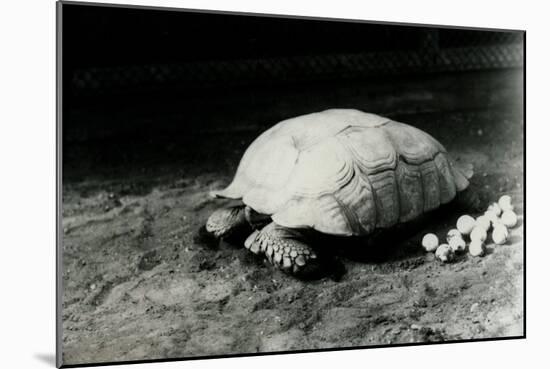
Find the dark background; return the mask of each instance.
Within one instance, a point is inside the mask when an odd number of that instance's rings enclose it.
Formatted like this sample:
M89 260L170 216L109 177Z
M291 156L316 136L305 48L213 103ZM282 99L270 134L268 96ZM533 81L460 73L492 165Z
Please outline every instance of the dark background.
M285 118L333 107L356 108L397 118L428 112L483 108L493 104L510 104L488 94L503 83L498 74L523 67L523 32L505 32L288 18L74 4L69 3L62 6L63 155L66 179L136 167L159 168L168 163L181 163L194 157L194 146L208 142L212 135L228 134L227 140L238 139L240 153L259 132ZM221 150L209 150L209 155L227 155Z
M150 93L153 89L164 92L170 89L189 92L189 88L234 85L264 84L278 82L306 82L328 80L449 71L473 70L520 66L522 59L520 45L524 35L519 32L501 32L364 23L230 14L222 14L77 5L65 5L63 9L63 55L65 86L70 97L74 96L122 93Z

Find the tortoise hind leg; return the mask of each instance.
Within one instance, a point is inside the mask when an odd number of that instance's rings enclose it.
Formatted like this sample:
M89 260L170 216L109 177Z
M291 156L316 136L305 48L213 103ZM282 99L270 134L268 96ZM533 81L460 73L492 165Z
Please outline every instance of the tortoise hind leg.
M314 250L304 241L302 236L298 231L283 227L272 222L266 226L260 231L256 230L248 237L245 243L245 247L252 252L256 254L264 254L269 262L280 270L299 277L307 277L315 274L320 271L321 264L318 256Z

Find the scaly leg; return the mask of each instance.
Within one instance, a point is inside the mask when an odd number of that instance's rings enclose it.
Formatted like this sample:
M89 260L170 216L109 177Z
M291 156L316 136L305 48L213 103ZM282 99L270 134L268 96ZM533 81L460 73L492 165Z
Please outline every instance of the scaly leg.
M248 222L245 216L244 205L228 207L216 210L208 219L206 223L206 230L217 238L223 238L228 237L236 233L237 231L242 230L249 226Z
M304 241L299 231L280 226L272 222L266 226L260 231L256 230L249 236L245 242L245 247L255 254L264 254L269 262L276 267L288 273L298 276L303 276L311 274L317 271L320 266L319 258L315 251L308 245Z

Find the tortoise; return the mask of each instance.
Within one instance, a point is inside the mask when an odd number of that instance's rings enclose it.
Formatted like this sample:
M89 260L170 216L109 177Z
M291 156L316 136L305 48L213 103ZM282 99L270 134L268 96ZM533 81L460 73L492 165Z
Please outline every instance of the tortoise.
M318 255L309 235L313 232L334 236L368 236L377 230L390 228L397 224L410 221L453 200L457 193L466 189L472 174L471 166L462 168L451 159L443 146L433 137L417 128L381 116L352 109L330 109L285 120L275 125L256 138L244 153L232 182L225 189L209 192L212 197L240 200L239 204L218 209L207 220L205 230L217 238L228 238L238 230L248 229L250 233L243 245L253 253L265 256L269 262L279 269L297 276L318 268Z

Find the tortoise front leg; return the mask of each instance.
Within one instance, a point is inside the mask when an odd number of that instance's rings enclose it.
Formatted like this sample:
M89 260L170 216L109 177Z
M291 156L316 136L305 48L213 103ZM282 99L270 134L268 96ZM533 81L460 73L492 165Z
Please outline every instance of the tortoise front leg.
M245 210L245 205L238 205L219 209L213 212L206 222L206 230L217 238L224 238L229 237L239 231L250 227L246 218L244 208Z
M318 272L321 265L317 254L309 245L305 243L302 236L298 231L280 226L273 222L264 227L261 231L256 230L249 236L245 242L245 247L255 254L264 254L270 263L282 271L301 277L305 277Z

